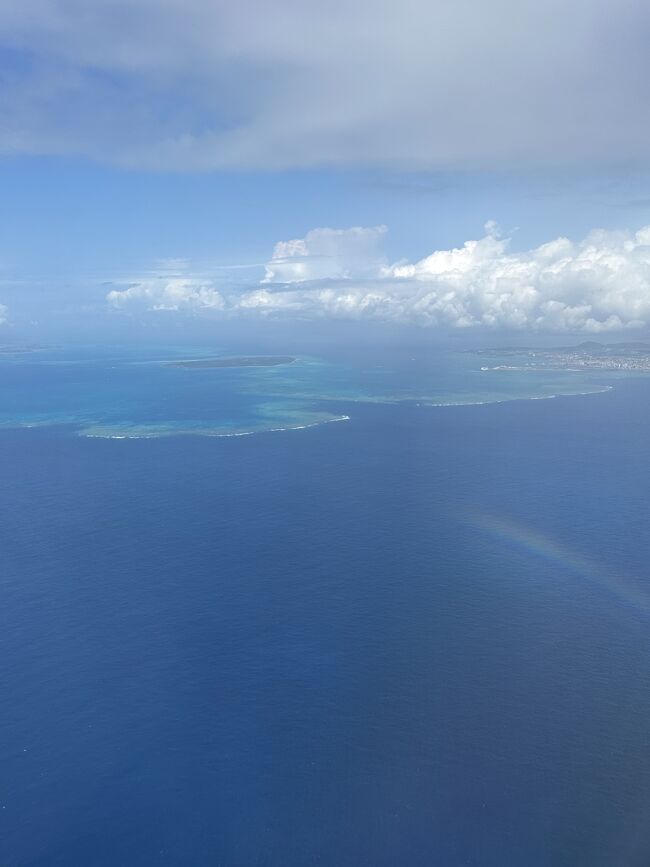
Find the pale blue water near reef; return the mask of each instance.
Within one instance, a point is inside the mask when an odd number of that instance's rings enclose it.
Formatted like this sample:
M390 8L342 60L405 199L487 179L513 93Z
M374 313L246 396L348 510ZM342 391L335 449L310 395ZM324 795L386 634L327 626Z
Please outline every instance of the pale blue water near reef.
M41 349L29 352L4 352L0 357L2 380L0 423L4 427L73 424L81 436L150 437L184 433L224 436L295 428L348 419L348 413L340 410L341 403L352 405L360 402L421 404L425 406L471 404L602 391L608 388L607 374L595 375L569 371L486 370L480 358L468 352L427 352L389 354L351 353L344 358L326 359L299 355L290 363L276 365L191 368L178 367L178 361L230 356L211 347L159 347L142 349L120 348ZM250 360L256 355L242 355Z
M48 350L0 357L0 517L2 541L0 861L8 867L114 867L118 865L342 865L476 865L482 867L640 867L649 863L650 688L647 493L650 488L650 378L567 372L485 371L472 353L362 351L262 368L188 369L163 364L174 359L232 354L230 347Z

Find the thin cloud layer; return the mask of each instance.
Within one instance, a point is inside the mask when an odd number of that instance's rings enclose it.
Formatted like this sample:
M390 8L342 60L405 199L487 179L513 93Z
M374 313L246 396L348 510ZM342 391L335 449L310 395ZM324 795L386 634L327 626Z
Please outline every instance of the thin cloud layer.
M324 165L389 166L400 169L466 170L633 160L647 166L650 128L646 88L650 64L647 42L650 11L636 0L545 0L457 0L453 3L427 0L277 0L271 5L265 0L56 0L4 0L0 6L0 50L2 54L0 153L83 155L126 166L165 169L289 168Z
M266 266L265 283L289 283L326 278L373 277L386 260L380 245L387 230L385 226L368 228L358 226L347 229L317 228L308 232L305 238L279 242L275 247L272 258Z
M6 305L0 303L0 326L8 322L8 309Z
M298 317L369 318L443 328L474 328L601 333L650 326L650 225L634 233L595 231L578 243L562 237L525 252L509 252L510 240L500 235L497 226L488 222L483 239L466 241L462 247L437 251L416 262L384 265L378 245L385 228L340 230L316 229L302 239L278 243L261 284L244 292L223 293L210 283L195 283L189 278L169 280L148 280L108 293L109 304L118 309L217 311L222 315L286 315ZM323 256L321 241L326 239L328 255Z

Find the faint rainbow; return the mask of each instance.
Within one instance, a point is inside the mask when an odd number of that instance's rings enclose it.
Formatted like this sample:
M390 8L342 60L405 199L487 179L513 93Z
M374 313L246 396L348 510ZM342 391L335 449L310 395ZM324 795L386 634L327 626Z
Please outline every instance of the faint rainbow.
M483 514L473 514L467 517L466 522L471 527L485 531L509 546L533 555L550 563L558 565L564 569L605 589L621 600L650 613L650 595L631 583L623 576L604 569L594 561L557 542L550 537L530 528L505 519Z

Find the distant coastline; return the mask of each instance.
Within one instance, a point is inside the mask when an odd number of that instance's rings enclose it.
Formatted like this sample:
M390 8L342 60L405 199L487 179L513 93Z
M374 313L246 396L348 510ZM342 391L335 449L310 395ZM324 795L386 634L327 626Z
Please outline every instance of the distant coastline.
M243 356L241 357L227 357L199 359L182 360L167 362L167 366L187 368L220 368L274 366L293 363L297 358L289 356Z
M535 371L562 370L574 372L593 371L601 371L646 372L650 371L650 345L638 342L604 344L593 341L587 341L575 346L548 348L520 347L509 347L475 350L471 350L474 354L499 358L509 358L521 361L521 364L498 364L492 367L482 366L481 371Z

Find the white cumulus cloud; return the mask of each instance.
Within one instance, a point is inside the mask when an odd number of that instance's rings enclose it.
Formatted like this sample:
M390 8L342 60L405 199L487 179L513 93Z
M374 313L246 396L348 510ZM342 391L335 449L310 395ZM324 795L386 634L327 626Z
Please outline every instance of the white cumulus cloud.
M107 295L107 300L113 308L123 310L133 308L156 311L179 311L222 310L224 306L224 298L212 284L205 282L196 282L190 278L180 277L169 279L149 279L134 283L125 289L113 289Z
M486 237L476 241L467 241L461 248L437 251L416 263L395 265L385 272L388 280L398 278L406 281L407 308L423 321L465 327L472 326L601 332L650 325L650 227L634 233L595 231L579 242L559 238L528 251L509 252L510 240L499 236L495 226L488 223Z
M305 284L306 274L293 276L304 283L297 288L267 286L242 295L238 307L267 314L287 312L315 315L376 318L455 328L475 327L556 331L582 331L596 333L650 325L650 226L633 233L596 231L577 243L562 237L525 252L510 252L511 240L501 236L495 224L487 223L485 236L453 249L437 250L415 263L401 262L391 266L379 266L373 275L349 274L342 280L339 258L332 257L332 271L326 272L327 261L319 260L316 285ZM303 241L291 241L292 249L308 249L307 236ZM267 271L267 283L274 272L272 260Z
M113 308L179 311L216 311L229 316L244 315L376 319L444 328L475 328L600 333L650 326L650 225L635 232L595 230L579 242L560 237L529 250L513 251L510 239L501 235L496 225L488 222L484 237L467 241L457 248L436 250L418 261L387 264L380 248L386 227L312 230L303 238L277 244L260 283L243 291L222 292L211 282L187 277L146 279L107 294Z

